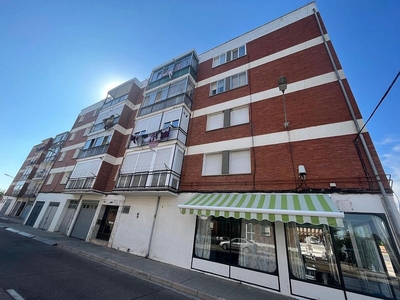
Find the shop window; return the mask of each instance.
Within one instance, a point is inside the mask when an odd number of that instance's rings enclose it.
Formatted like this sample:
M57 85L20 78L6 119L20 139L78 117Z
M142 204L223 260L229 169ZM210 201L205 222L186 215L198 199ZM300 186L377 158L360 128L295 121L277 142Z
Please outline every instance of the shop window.
M288 250L288 255L291 274L293 278L334 286L340 286L340 278L335 255L334 248L330 232L329 227L325 225L321 225L317 226L308 224L298 224L291 222L286 225L286 239Z
M400 268L398 256L389 233L387 225L381 217L375 215L359 214L345 214L344 223L345 227L335 229L334 234L334 239L339 261L343 276L344 285L347 290L380 297L394 299L400 299L400 288L399 284L400 274Z
M262 221L217 217L210 216L209 218L197 217L197 223L195 241L194 257L208 260L220 263L232 265L269 273L274 273L277 268L275 246L275 238L272 229L270 237L263 234L265 226L273 228L273 224L266 220ZM251 228L251 236L253 240L248 239L248 228Z

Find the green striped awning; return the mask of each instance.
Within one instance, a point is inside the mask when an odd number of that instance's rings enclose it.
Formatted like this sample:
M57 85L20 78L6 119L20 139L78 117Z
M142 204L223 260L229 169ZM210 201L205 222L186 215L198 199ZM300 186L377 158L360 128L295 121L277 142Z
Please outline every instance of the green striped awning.
M287 223L292 221L300 224L309 223L316 225L323 224L336 227L343 227L343 222L344 214L340 212L331 200L329 195L320 194L316 194L262 193L212 193L210 194L197 194L190 199L186 203L178 205L183 214L187 213L203 216L228 217L260 220L279 221Z

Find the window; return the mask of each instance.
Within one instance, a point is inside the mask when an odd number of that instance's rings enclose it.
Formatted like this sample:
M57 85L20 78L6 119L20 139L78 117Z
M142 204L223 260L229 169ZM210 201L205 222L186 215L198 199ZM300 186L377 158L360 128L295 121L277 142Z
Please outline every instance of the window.
M170 127L174 128L178 128L179 124L179 119L175 119L177 120L169 121L164 123L164 127L162 128L166 128Z
M54 174L50 174L50 175L46 184L49 185L51 184L54 178Z
M217 113L208 115L207 118L207 124L206 131L222 128L224 128L241 124L249 123L249 110L248 106L240 107L226 110Z
M225 151L218 153L205 154L204 159L202 176L213 175L241 174L246 174L251 173L250 156L250 150L241 150L239 151Z
M61 153L59 159L59 161L63 161L65 157L66 153L66 151L62 152Z
M346 290L368 294L372 296L377 295L381 298L390 299L400 299L400 284L398 280L400 273L400 265L398 255L396 248L388 231L386 222L380 216L367 214L345 214L344 222L345 228L335 228L334 233L334 244L336 248L338 260L342 270L343 279Z
M61 178L60 184L66 184L69 179L71 175L71 172L65 172L63 175L62 180Z
M71 141L75 138L76 134L75 132L72 132L70 135L69 141Z
M214 95L233 89L246 85L247 85L247 71L219 80L210 84L210 95Z
M216 67L220 65L225 63L243 56L246 55L246 50L245 45L239 47L223 53L218 56L214 57L213 62L213 67Z
M82 116L79 116L78 122L82 122L84 118L84 115L80 115Z
M130 208L130 206L123 206L122 209L121 213L125 214L129 214Z
M273 227L273 223L265 220L260 221L252 220L228 218L210 216L206 219L198 217L196 226L195 245L193 256L219 263L228 264L234 266L239 266L261 272L274 273L277 269L274 232ZM270 237L263 235L262 230L267 226L272 228ZM252 230L249 237L248 228Z

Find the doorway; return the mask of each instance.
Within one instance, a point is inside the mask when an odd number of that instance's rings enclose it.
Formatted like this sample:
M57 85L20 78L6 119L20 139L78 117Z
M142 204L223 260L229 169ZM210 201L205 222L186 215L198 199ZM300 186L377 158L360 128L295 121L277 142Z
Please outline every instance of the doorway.
M101 220L99 229L97 234L96 239L104 240L105 241L109 241L113 228L117 214L118 210L118 206L105 206L104 214L103 215Z

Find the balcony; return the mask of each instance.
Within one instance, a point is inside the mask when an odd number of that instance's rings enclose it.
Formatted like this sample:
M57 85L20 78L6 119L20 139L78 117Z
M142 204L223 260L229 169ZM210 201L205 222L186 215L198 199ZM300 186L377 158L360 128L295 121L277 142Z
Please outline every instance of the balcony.
M106 130L105 127L105 123L103 122L99 122L101 123L96 124L91 128L90 133L92 133L102 130ZM111 127L117 124L118 124L120 117L121 116L116 116L113 120L112 124L109 126Z
M126 100L128 98L128 94L126 94L124 95L119 97L111 100L107 99L106 98L107 102L104 103L101 109L102 110L109 107L119 103Z
M186 94L182 94L177 96L163 100L147 106L141 108L139 112L138 116L143 116L149 114L153 112L159 111L169 107L183 103L185 103L190 110L192 106L192 99Z
M148 134L136 135L131 135L131 142L128 148L131 148L149 145L152 148L156 146L161 142L164 142L172 140L178 140L184 144L186 143L186 139L187 135L182 128L168 127Z
M65 190L79 190L92 189L95 181L95 177L86 177L82 178L70 178L67 183Z
M39 191L39 188L34 188L32 189L27 189L24 195L26 197L36 197Z
M86 149L81 149L79 154L78 157L79 158L83 158L98 155L106 153L108 149L109 144L105 144L107 145L103 145L96 147L94 147Z
M195 81L197 76L195 71L194 68L190 65L186 67L176 71L174 73L170 74L166 74L161 78L154 81L148 84L146 90L148 91L156 87L187 74L190 74Z
M117 183L114 189L116 191L154 191L165 190L175 192L177 192L181 175L171 170L159 170L157 171L139 172L128 174L120 174L117 180Z

